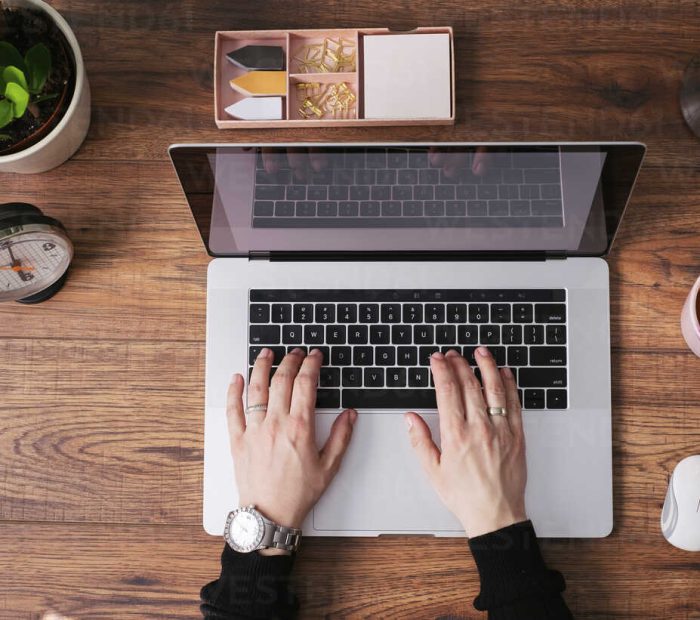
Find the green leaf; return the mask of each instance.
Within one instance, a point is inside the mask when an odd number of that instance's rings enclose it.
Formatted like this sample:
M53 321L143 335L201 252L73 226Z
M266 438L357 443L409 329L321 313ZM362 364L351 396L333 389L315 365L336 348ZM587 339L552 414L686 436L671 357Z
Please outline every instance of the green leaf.
M4 100L0 100L0 128L4 127L10 123L14 118L14 113L13 115L14 107L12 102L6 99L2 99Z
M30 97L29 93L19 85L11 82L6 85L5 92L5 97L14 104L14 114L15 118L20 118L25 113Z
M23 72L18 68L14 66L7 66L2 72L2 81L0 82L0 86L4 86L9 83L15 83L21 86L24 90L29 91L27 81Z
M7 141L11 139L11 136L7 134L0 134L0 141Z
M29 92L33 94L39 94L44 87L51 70L51 53L47 46L42 43L39 43L31 48L26 54L24 59L26 64L29 84Z
M26 72L26 67L25 62L19 52L15 47L15 46L8 42L0 42L0 66L6 67L11 65L19 68L21 71Z

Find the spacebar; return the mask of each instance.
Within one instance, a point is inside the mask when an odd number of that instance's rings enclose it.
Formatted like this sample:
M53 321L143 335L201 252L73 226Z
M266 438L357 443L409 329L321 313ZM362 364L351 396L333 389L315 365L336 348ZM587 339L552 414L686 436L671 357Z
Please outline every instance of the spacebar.
M417 409L436 408L436 398L434 389L398 389L394 390L376 389L363 390L359 389L342 389L342 408L352 407L357 409L364 408L398 409L405 410Z

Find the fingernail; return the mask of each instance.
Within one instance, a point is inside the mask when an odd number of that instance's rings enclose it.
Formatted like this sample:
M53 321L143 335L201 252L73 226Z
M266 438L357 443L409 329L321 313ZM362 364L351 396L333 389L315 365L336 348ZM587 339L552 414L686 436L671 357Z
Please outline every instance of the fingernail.
M513 378L513 374L510 368L508 367L504 367L500 370L502 370L504 376L508 378Z
M434 352L431 357L434 359L439 360L440 360L444 359L444 355L440 352Z
M322 355L322 351L321 353L320 349L312 349L310 353L311 356L317 356Z
M451 349L447 351L446 356L447 357L451 357L458 356L459 354L456 350L452 349Z
M358 416L357 411L353 410L355 409L351 409L347 411L349 411L350 422L354 425L356 421Z
M263 348L259 353L258 358L264 359L269 357L272 353L271 349L267 348Z
M474 168L474 173L478 175L482 174L483 164L482 162L478 162Z
M305 353L303 349L296 347L298 348L295 348L290 352L296 355L304 355Z
M491 356L490 351L485 347L479 347L478 346L477 351L481 357L487 358Z
M408 430L411 430L413 423L412 418L409 416L404 416L405 422Z

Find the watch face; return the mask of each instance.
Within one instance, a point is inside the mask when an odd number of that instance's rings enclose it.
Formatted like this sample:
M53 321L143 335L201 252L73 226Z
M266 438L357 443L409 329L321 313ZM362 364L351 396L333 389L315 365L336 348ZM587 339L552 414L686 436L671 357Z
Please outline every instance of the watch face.
M227 540L236 551L243 552L249 552L257 548L262 540L264 532L264 524L260 515L251 508L243 508L230 514L227 530Z

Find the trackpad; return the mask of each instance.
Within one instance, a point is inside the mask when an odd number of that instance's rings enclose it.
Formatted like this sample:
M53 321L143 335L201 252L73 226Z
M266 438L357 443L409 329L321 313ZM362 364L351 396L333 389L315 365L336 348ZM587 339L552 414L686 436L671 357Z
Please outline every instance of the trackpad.
M402 413L380 414L360 412L351 441L339 473L314 510L313 521L315 530L353 532L357 535L375 535L381 533L439 532L461 534L463 531L459 523L442 504L431 486L410 444ZM327 437L335 415L317 414L317 436L321 445ZM434 438L439 438L437 414L428 414L423 416L431 428Z

